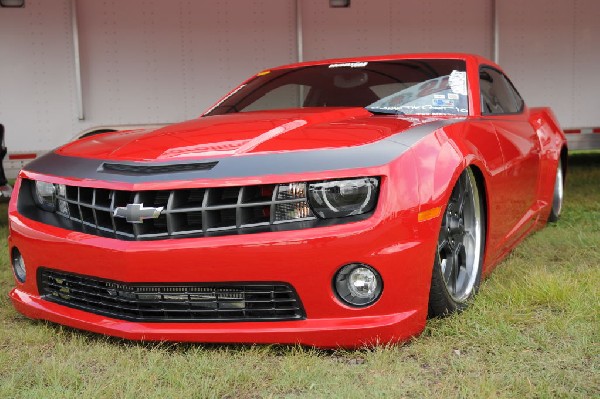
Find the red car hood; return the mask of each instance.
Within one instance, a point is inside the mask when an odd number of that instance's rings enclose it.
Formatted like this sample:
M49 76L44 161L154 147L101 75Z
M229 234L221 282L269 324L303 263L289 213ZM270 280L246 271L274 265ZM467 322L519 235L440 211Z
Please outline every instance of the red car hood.
M143 161L214 158L258 153L281 152L359 146L383 139L412 127L436 119L410 118L390 116L375 116L363 108L306 108L293 110L251 112L205 117L152 130L141 130L103 134L83 139L68 144L55 151L60 155L111 160Z

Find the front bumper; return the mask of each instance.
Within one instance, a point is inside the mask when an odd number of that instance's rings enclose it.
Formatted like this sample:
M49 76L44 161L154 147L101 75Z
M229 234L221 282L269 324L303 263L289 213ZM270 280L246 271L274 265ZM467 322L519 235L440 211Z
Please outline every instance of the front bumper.
M403 340L419 333L423 328L422 316L416 311L388 315L357 317L310 319L295 321L267 322L199 323L137 323L114 319L65 307L26 293L16 288L9 295L16 309L23 314L33 319L42 319L80 329L132 340L157 341L178 341L212 343L252 343L265 344L272 343L310 345L324 348L343 347L351 347Z
M421 332L425 325L432 265L436 242L435 228L425 223L417 223L416 207L406 211L383 206L371 218L353 223L299 230L240 235L148 241L125 241L66 230L31 220L18 213L13 203L9 209L10 249L17 247L25 260L28 277L24 284L18 282L10 297L16 309L30 318L47 320L80 329L134 340L180 341L226 343L266 343L299 344L323 347L352 347L404 340ZM56 304L40 297L35 277L40 267L130 283L200 283L281 281L294 287L306 313L306 319L289 321L192 322L138 322L116 319ZM384 288L379 301L365 308L353 308L342 303L333 292L332 281L339 267L356 262L369 264L381 273Z

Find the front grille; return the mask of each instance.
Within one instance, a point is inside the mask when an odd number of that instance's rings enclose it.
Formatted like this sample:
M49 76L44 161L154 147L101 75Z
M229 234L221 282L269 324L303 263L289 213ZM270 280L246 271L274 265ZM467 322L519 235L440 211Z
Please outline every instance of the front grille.
M145 322L203 322L299 320L305 317L301 303L294 290L290 285L283 283L197 283L165 284L125 283L42 268L38 269L38 286L42 297L46 300L58 303L62 305L118 319Z
M141 240L241 233L250 232L264 226L268 227L289 222L304 222L316 219L306 201L306 183L280 185L265 185L213 188L198 188L161 191L125 191L72 186L61 186L58 193L58 205L57 214L73 222L73 228L92 234L109 236L116 238ZM115 216L115 208L126 208L128 204L141 204L148 208L164 208L158 217L139 220L139 223L133 223L122 217Z

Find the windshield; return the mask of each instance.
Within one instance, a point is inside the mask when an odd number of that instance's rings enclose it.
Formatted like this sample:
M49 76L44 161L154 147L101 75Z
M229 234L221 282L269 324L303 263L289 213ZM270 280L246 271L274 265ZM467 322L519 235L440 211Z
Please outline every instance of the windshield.
M429 115L468 115L466 68L464 60L436 59L434 60L404 60L329 64L261 72L253 79L239 88L207 112L204 116L241 112L312 107L363 107L372 112L383 114Z

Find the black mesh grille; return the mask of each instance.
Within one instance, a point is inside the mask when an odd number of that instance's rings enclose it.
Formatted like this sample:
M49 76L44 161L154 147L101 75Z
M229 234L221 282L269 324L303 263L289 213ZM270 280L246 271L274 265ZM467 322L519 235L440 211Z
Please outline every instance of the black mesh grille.
M165 191L124 191L72 186L62 186L58 193L58 205L57 214L79 225L79 229L88 233L111 236L116 238L141 240L229 233L233 234L254 228L276 225L288 222L308 221L316 219L307 203L305 183L300 183L300 189L290 190L290 186L296 187L298 185L264 185L235 187L182 189ZM147 216L135 222L124 217L128 212L126 208L132 206L161 209L155 218Z
M292 287L284 283L205 283L159 284L125 283L42 268L38 269L38 284L41 296L46 300L70 307L118 319L151 322L202 322L299 320L305 317L300 301Z

